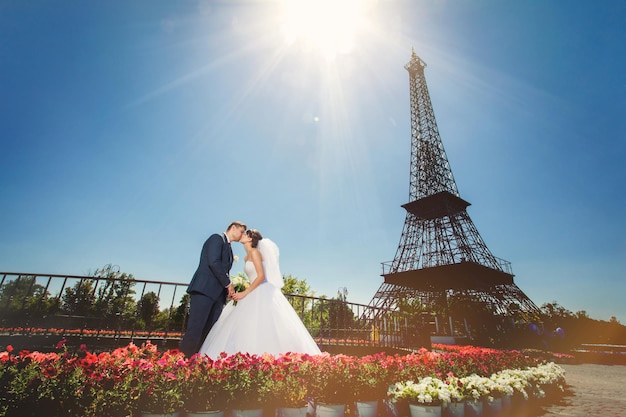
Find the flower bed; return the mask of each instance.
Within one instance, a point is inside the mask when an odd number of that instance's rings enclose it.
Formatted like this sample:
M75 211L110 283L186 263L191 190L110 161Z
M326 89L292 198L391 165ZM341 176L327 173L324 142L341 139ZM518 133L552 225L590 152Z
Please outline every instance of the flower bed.
M421 351L404 356L379 354L362 357L323 354L314 356L291 353L275 357L243 354L221 357L214 360L197 355L189 359L176 350L161 352L149 342L139 347L133 344L112 351L95 354L88 351L85 346L73 353L59 345L60 353L14 352L10 346L0 354L0 404L0 416L33 415L35 411L45 409L48 415L113 416L137 416L141 412L171 413L180 410L198 411L211 408L231 409L246 406L275 407L300 405L310 396L321 402L337 402L349 404L357 400L412 398L419 402L427 402L429 398L441 403L472 397L491 396L496 397L517 392L527 398L543 397L548 387L564 387L563 369L541 357L517 351L503 351L470 347L454 350Z
M4 334L11 335L26 335L65 336L87 336L110 337L144 337L159 338L163 337L176 338L182 337L182 333L174 331L158 331L132 330L118 330L98 329L76 328L69 329L65 328L59 328L23 327L17 326L15 327L0 327L0 335Z

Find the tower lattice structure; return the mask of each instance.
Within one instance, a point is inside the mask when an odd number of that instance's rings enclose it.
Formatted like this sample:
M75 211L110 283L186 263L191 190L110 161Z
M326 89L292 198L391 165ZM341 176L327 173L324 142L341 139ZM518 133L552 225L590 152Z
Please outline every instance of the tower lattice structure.
M514 282L510 263L494 256L484 242L466 210L470 204L461 198L440 137L424 74L426 64L412 51L411 59L405 67L409 74L410 88L411 148L409 202L402 206L406 211L406 217L399 245L393 261L383 263L384 282L371 300L370 306L388 309L398 309L402 303L417 303L427 311L436 311L447 316L465 314L469 311L479 309L493 317L508 317L525 322L539 320L540 311L535 305Z

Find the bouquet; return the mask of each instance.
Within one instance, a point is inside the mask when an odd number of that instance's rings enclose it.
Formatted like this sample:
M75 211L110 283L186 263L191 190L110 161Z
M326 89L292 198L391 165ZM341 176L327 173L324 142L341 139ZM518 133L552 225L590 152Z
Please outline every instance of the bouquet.
M237 292L241 292L247 289L250 285L248 278L241 274L238 275L233 277L231 277L231 282L236 293ZM232 303L235 305L238 303L236 301Z

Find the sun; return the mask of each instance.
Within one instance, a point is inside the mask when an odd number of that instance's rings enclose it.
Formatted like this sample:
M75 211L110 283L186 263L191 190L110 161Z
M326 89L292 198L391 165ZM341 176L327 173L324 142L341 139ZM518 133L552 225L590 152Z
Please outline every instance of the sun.
M364 16L364 5L367 0L283 0L283 12L281 20L281 31L287 44L301 43L303 47L314 49L329 58L342 54L350 53L354 47L357 36L366 24Z

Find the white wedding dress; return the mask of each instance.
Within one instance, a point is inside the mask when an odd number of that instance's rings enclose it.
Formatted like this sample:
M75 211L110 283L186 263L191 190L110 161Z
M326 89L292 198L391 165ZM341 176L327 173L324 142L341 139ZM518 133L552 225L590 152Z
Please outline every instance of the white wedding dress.
M222 351L230 355L240 352L260 355L265 353L276 355L292 352L305 353L313 355L322 353L319 348L289 302L283 294L279 285L267 279L234 306L233 301L229 301L205 340L200 350L200 354L205 354L212 358L217 358ZM247 261L244 266L244 270L251 283L257 277L252 261Z

